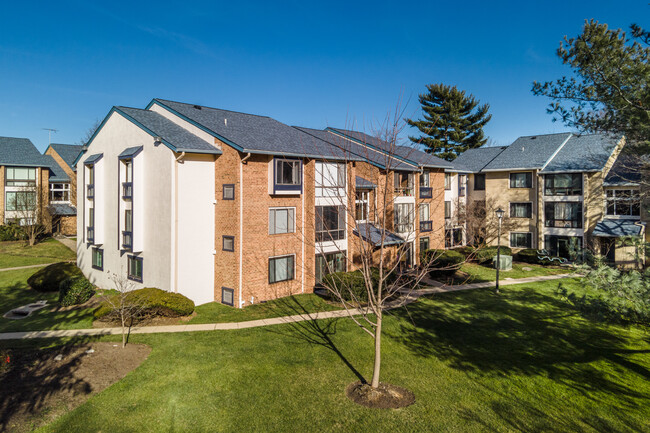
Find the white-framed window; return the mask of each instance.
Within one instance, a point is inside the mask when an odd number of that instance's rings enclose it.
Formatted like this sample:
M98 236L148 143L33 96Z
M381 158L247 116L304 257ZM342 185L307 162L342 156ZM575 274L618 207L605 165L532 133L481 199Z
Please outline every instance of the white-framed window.
M395 228L398 233L406 233L414 231L414 203L401 203L395 205Z
M301 185L301 160L290 160L279 158L275 159L275 185L287 185L292 186Z
M346 256L346 251L335 252L316 255L315 264L315 280L316 284L321 283L324 276L330 273L339 272L345 272L347 267Z
M444 184L444 189L447 190L451 190L452 176L450 173L445 173Z
M419 206L419 213L420 221L429 221L430 219L430 209L429 204L425 203L421 203Z
M345 239L346 235L346 213L345 206L316 206L315 227L316 242L320 242L333 241Z
M70 202L70 183L49 183L49 198L50 202Z
M20 167L6 167L5 173L5 182L6 186L36 186L36 168Z
M450 219L451 217L451 201L448 200L444 202L444 218L446 219Z
M510 218L532 218L532 202L524 202L520 203L510 202Z
M316 197L329 197L344 196L345 194L346 176L345 165L341 163L334 163L319 161L317 161L315 168L315 175Z
M369 199L370 193L367 191L357 191L355 197L355 217L356 221L367 221L369 217Z
M294 280L294 273L295 255L288 255L286 256L273 257L269 258L269 283L275 283L283 281Z
M37 196L35 191L7 191L6 194L5 206L5 210L10 211L35 211L37 206Z
M269 208L269 234L272 235L276 234L293 233L295 232L295 208Z
M466 183L467 175L461 174L463 175L459 175L458 180L458 186L459 196L463 198L466 194Z
M423 171L420 176L420 186L423 187L430 187L430 174L428 170L423 170Z
M510 247L515 248L532 248L532 233L528 232L510 232Z
M607 203L606 210L606 214L612 216L629 216L636 217L640 216L640 192L636 189L610 189L606 191L606 199Z

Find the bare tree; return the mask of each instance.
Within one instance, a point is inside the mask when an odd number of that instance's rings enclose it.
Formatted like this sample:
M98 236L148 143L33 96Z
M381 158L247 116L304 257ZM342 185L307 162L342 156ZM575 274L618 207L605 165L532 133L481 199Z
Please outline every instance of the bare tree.
M146 300L140 296L135 296L131 293L134 287L132 283L125 277L111 272L109 277L115 288L116 294L112 291L106 291L102 294L101 299L111 310L109 317L113 319L119 319L122 331L122 348L126 347L127 335L127 331L133 324L134 320L138 318L146 307Z
M7 210L14 215L13 219L17 222L20 227L24 237L31 246L35 245L41 235L45 234L47 230L45 223L45 216L39 195L39 189L35 186L25 186L15 191L11 191L7 193Z
M84 146L87 144L90 139L95 133L101 124L102 121L99 119L95 119L95 120L92 126L87 129L84 133L82 137L77 143L78 144Z
M498 235L498 219L494 216L498 206L493 198L482 200L467 200L467 202L459 200L456 206L456 213L451 218L457 225L464 226L467 234L467 243L479 248L486 245L489 245L497 239ZM504 217L502 221L501 228L502 233L507 233L517 227L516 221L508 217Z

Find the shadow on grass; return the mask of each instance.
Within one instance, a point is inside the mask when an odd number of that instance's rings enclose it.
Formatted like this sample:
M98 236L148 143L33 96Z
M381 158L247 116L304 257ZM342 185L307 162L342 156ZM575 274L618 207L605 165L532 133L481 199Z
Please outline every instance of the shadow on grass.
M405 346L417 356L438 358L454 368L480 375L539 375L577 390L587 398L594 399L600 392L614 395L627 404L636 405L635 399L650 398L649 393L631 387L625 375L635 374L645 381L650 380L650 370L632 359L630 355L650 353L650 349L634 350L628 348L629 340L614 328L599 325L581 319L560 300L533 289L510 290L496 297L490 289L461 293L447 294L436 297L436 302L418 302L392 313L402 319L400 325L387 335ZM605 371L592 364L599 361L606 361L613 365L612 371Z
M311 345L316 345L327 348L336 354L339 358L363 384L367 382L361 374L337 347L332 338L336 333L338 318L329 319L308 320L300 322L287 322L285 326L279 327L264 327L266 331L279 334L293 338ZM275 301L273 305L268 308L272 310L275 309L282 311L283 315L310 315L308 309L301 303L300 299L293 296L289 296Z

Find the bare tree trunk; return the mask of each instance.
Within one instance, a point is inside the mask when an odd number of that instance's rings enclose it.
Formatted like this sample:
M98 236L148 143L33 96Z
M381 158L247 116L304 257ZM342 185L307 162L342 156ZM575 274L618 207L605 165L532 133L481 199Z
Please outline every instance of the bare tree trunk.
M125 348L126 343L125 324L125 319L123 315L121 316L122 330L122 348Z
M375 333L374 337L375 341L375 352L373 374L371 384L372 388L376 388L379 386L379 382L381 362L381 343L382 321L383 319L381 309L377 315L377 324L375 328Z

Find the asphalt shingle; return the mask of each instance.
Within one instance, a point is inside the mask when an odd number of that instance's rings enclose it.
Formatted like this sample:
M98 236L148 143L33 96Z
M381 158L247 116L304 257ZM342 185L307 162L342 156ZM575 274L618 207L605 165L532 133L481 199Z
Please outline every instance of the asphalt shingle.
M76 158L82 150L83 146L81 145L73 145L67 144L53 143L49 145L64 161L70 167L72 167Z
M482 170L487 171L515 170L520 169L541 169L549 160L565 141L571 137L572 133L555 134L527 136L520 137L507 147L495 158L490 161Z
M605 186L639 185L642 178L643 163L638 156L627 155L624 150L619 155L605 178L604 183Z
M542 171L547 172L592 172L602 170L615 148L620 139L601 134L589 134L591 135L572 136L547 165Z
M403 244L405 241L397 235L387 230L383 231L372 224L368 223L359 223L352 233L360 237L365 241L372 244L374 246L380 246L382 239L382 233L384 233L383 239L385 247L386 246Z
M355 187L358 189L374 189L378 186L376 184L359 176L355 176Z
M494 146L492 147L481 147L467 150L459 155L452 163L454 169L459 171L478 172L486 166L507 148L504 146Z
M605 219L599 222L598 222L593 232L593 236L606 237L640 236L642 233L645 227L644 223L639 223L638 221L621 219Z
M0 165L9 166L49 167L51 163L50 159L41 154L30 140L25 138L0 137Z

